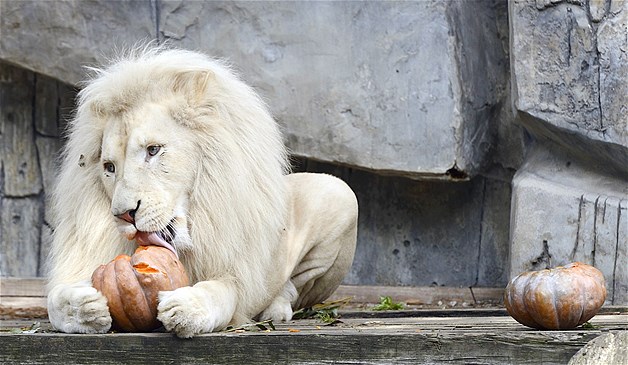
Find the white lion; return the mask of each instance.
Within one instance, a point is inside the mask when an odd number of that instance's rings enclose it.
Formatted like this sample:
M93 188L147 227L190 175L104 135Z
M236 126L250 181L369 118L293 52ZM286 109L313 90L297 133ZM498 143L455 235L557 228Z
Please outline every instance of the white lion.
M50 272L48 307L51 324L58 330L75 333L101 333L109 330L112 322L105 298L91 286L90 277L95 268L122 253L131 254L138 243L174 247L188 272L192 285L159 294L158 318L166 328L181 337L188 337L257 319L290 320L294 309L309 306L324 300L336 289L351 266L356 243L357 201L349 187L340 180L328 175L305 173L287 175L287 156L278 127L260 98L223 63L196 52L148 47L123 58L102 69L94 69L95 75L79 94L77 112L70 125L58 181L52 197L54 235L49 264Z

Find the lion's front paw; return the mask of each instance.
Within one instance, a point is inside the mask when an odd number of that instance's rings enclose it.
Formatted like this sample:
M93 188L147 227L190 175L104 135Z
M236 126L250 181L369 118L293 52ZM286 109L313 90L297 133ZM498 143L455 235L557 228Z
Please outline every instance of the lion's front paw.
M172 291L162 291L159 295L158 315L157 317L168 331L174 332L178 337L189 338L198 334L211 332L217 329L220 324L220 315L219 311L212 302L211 297L203 290L193 287L183 287Z
M70 285L61 284L53 288L48 296L48 308L50 323L57 329L63 332L70 333L105 333L111 328L112 321L107 304L107 299L87 282L83 282Z

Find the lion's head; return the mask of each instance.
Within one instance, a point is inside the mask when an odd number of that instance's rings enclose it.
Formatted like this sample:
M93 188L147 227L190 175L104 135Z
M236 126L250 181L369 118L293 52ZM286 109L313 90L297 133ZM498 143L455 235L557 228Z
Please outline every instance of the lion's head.
M243 251L259 263L272 254L272 247L279 237L285 218L285 189L283 176L287 171L286 154L277 125L256 93L237 78L225 64L195 52L154 48L149 48L120 59L104 69L94 69L95 75L79 94L77 113L70 125L69 136L64 152L60 178L53 197L56 220L55 242L52 253L54 260L63 260L71 245L84 244L94 245L94 252L105 250L110 255L130 247L127 240L176 247L194 280L222 270L248 270L244 268L225 267L226 263L245 259ZM111 240L111 247L102 248Z

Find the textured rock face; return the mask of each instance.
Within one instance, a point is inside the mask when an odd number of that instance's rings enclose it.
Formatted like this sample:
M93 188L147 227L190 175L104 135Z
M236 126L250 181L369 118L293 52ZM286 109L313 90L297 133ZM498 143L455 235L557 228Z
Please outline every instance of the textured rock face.
M522 115L521 121L525 127L540 138L548 138L586 159L599 163L603 161L609 170L628 176L628 104L626 100L628 93L628 2L621 0L593 1L550 1L516 0L510 2L512 84L516 108Z
M205 51L212 55L229 58L267 99L276 117L284 127L287 143L295 155L413 177L456 179L474 177L486 164L498 130L497 121L508 85L508 61L499 25L505 21L506 7L497 1L471 2L455 1L383 2L218 2L178 1L84 2L58 1L54 7L38 1L10 2L0 2L2 42L0 46L0 58L73 84L84 77L83 65L95 64L116 47L123 48L144 39L165 39L175 46Z
M89 2L61 0L54 3L36 0L14 1L4 1L0 2L0 59L55 78L71 84L76 84L84 79L86 73L83 66L96 65L106 56L111 56L114 47L129 47L138 42L156 38L156 9L154 1L95 1Z
M58 0L54 6L42 1L0 1L0 59L74 85L84 77L82 65L98 63L116 47L126 47L142 40L168 41L174 46L196 49L230 59L246 80L262 93L283 128L292 153L310 160L310 171L337 170L352 185L361 201L360 234L356 262L347 280L352 283L426 285L501 285L518 272L580 260L596 265L605 275L612 304L628 304L628 234L627 190L628 182L628 0L558 0L367 2L226 2L174 1L81 2ZM0 65L3 99L0 108L1 187L0 268L38 252L44 254L51 230L46 226L44 198L54 167L52 156L59 147L58 132L63 83ZM521 132L512 126L511 103L518 123L530 133L531 148L512 185L512 210L508 216L511 175L521 162ZM470 180L453 185L404 178ZM19 275L40 273L38 259L29 259L31 271ZM30 242L41 236L41 247L29 243L18 250L13 241ZM506 243L510 227L510 248Z
M403 2L310 2L156 1L150 0L82 2L57 0L53 6L47 1L0 1L0 59L40 73L7 80L6 90L25 84L30 94L18 108L26 115L18 125L0 118L0 128L16 128L16 140L25 153L0 155L9 174L0 175L0 204L4 215L0 228L0 271L5 275L42 275L37 255L44 259L52 230L46 223L44 196L54 170L53 158L60 144L57 134L64 85L40 75L44 74L73 85L86 75L82 66L99 63L116 48L123 48L142 40L166 40L175 46L199 50L231 60L245 80L261 92L284 129L286 141L295 155L309 158L311 171L329 171L344 178L356 190L361 206L359 245L354 266L346 281L353 284L498 286L507 283L510 178L521 161L521 131L512 125L509 100L507 3L500 0L473 1L443 0ZM34 222L11 223L15 213L28 202ZM24 172L30 180L19 183L20 158L28 161ZM28 250L17 250L15 243L28 241ZM19 268L14 263L27 257L30 263ZM467 181L416 181L423 178ZM9 193L9 187L25 193Z
M65 85L44 76L34 74L23 69L0 63L0 275L9 276L34 276L43 274L43 259L48 251L48 245L50 234L47 224L44 193L49 189L56 170L55 160L62 143L59 137L59 132L71 109L74 92Z
M199 47L213 54L229 57L243 70L248 79L268 97L271 108L285 128L289 147L296 155L404 175L428 177L447 177L448 171L455 177L474 175L479 171L493 142L496 127L489 122L496 112L507 84L507 60L497 31L496 8L492 2L484 2L485 6L456 1L382 2L174 2L162 3L160 32L174 44L189 48Z
M604 334L590 341L571 358L568 365L579 365L624 364L628 363L628 331L616 331Z
M598 268L605 276L607 287L607 302L611 304L623 304L628 302L628 199L625 180L596 172L556 150L549 150L537 145L529 152L525 163L517 173L513 182L511 234L511 277L530 270L538 270L578 261L588 263Z
M514 178L511 220L511 276L529 270L559 265L578 260L594 265L603 272L606 279L609 303L624 304L628 302L628 138L628 2L617 0L595 1L516 1L510 1L510 21L513 98L519 121L536 139L523 165Z

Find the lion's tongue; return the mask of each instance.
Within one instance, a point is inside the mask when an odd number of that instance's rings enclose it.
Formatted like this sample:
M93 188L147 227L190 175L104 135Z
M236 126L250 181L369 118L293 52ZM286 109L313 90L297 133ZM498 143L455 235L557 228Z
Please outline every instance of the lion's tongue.
M166 248L175 254L178 259L178 255L174 247L162 238L155 232L142 232L138 231L135 237L137 244L141 246L148 246L152 245L159 246Z

